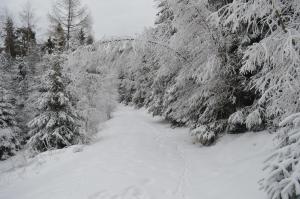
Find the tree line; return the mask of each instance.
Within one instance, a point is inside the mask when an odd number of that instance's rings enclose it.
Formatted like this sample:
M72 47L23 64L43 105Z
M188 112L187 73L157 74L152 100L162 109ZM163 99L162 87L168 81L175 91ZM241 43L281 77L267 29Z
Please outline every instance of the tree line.
M105 112L108 118L115 103L106 103L116 98L116 85L109 82L118 82L119 102L138 107L145 107L155 116L162 116L174 126L188 126L195 140L205 146L210 146L225 133L235 134L249 131L258 132L266 129L271 132L278 131L280 142L278 149L269 159L266 164L266 176L261 183L269 198L276 199L293 199L299 197L299 176L298 172L299 162L299 96L300 34L300 4L298 0L283 1L279 0L268 1L262 0L210 0L206 1L190 0L157 0L158 12L154 27L147 29L133 40L122 42L102 42L83 48L76 46L93 41L84 36L89 18L84 14L73 22L70 13L82 12L82 8L76 7L58 17L69 1L62 1L50 12L53 33L43 47L46 54L41 60L35 60L34 51L26 56L27 64L15 58L12 65L8 60L13 56L11 46L18 46L7 43L5 56L0 56L4 73L13 75L0 75L6 84L1 84L2 93L9 93L17 83L21 89L14 89L12 97L8 94L1 98L0 122L3 134L2 158L8 156L24 142L39 151L64 147L87 140L81 129L94 129L99 114ZM19 136L9 136L8 126L15 131L27 129L25 139L15 139ZM26 93L27 87L34 90ZM6 31L7 35L12 35L12 31ZM24 110L37 110L32 113ZM79 5L77 0L72 5ZM13 96L20 96L17 101Z
M13 155L19 150L25 147L29 147L33 151L39 152L54 149L63 148L74 144L83 143L87 138L82 130L84 117L79 113L78 102L78 97L71 90L71 86L73 82L66 71L64 71L64 65L69 54L79 48L93 43L91 20L90 15L87 8L81 5L80 0L58 0L53 6L48 16L50 21L48 37L45 42L37 42L37 36L38 34L36 25L37 17L32 5L28 0L19 14L19 26L17 26L13 16L7 13L1 17L1 38L3 47L0 47L0 156L0 160L4 160Z
M268 1L262 0L210 0L206 1L190 0L158 0L159 9L154 27L147 30L138 37L147 41L152 40L167 46L184 56L186 60L179 59L169 51L158 46L150 46L147 42L135 43L133 47L138 48L131 55L131 61L122 62L119 75L120 83L119 90L121 102L139 107L145 107L155 116L162 116L174 126L188 126L195 141L207 146L214 144L216 140L226 133L235 134L251 131L258 132L265 130L272 132L277 131L280 142L279 148L268 160L266 164L266 176L261 182L262 187L271 199L290 199L299 198L299 139L299 98L300 36L300 3L296 0L283 1L279 0Z

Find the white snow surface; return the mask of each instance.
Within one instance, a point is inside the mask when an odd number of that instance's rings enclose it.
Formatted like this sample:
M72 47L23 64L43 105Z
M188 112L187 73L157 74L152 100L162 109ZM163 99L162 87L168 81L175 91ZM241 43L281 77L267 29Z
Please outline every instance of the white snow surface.
M97 140L93 144L86 146L74 146L66 149L47 152L25 161L18 156L4 162L0 163L0 199L200 199L266 199L265 193L259 189L258 181L263 177L263 162L273 150L273 136L265 132L257 133L249 133L238 135L226 135L219 139L216 145L209 147L202 147L194 143L186 128L171 129L168 123L158 117L154 118L143 109L138 110L120 105L115 112L112 119L106 123L98 134Z

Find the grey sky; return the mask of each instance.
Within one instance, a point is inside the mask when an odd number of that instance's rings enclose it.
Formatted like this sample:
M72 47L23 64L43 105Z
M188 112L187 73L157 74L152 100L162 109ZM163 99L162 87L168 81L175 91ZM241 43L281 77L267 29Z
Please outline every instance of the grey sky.
M118 36L130 36L140 32L146 27L152 26L154 22L156 10L153 0L82 0L82 4L88 6L91 12L93 20L93 28L95 37L99 39L103 37ZM36 13L38 17L38 26L39 30L42 34L38 35L41 37L46 33L48 23L47 14L50 11L52 3L56 0L29 0L32 4L35 9ZM18 17L17 12L21 9L23 4L25 4L27 0L0 0L0 7L7 7L16 18ZM0 12L4 12L2 9Z

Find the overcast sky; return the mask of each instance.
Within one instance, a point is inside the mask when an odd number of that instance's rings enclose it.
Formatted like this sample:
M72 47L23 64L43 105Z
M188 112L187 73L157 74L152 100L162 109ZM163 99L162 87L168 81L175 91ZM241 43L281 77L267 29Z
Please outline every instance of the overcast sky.
M93 20L93 28L95 37L99 39L103 37L118 36L130 36L140 32L146 27L152 26L154 22L156 12L155 3L151 0L81 0L82 4L88 6L91 12ZM40 39L46 33L48 21L47 14L50 11L52 3L56 0L29 0L32 4L35 9L37 17L39 18L38 23L39 30L42 34L39 35ZM0 0L0 7L6 7L17 19L18 15L15 14L21 9L23 4L25 4L27 0ZM0 12L4 12L2 8Z

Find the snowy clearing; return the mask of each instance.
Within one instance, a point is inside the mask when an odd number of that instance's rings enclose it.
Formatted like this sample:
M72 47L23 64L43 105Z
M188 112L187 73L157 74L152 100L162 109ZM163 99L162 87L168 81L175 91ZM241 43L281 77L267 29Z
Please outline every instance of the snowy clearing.
M11 167L17 165L16 158L0 163L0 199L122 199L245 199L261 199L266 198L265 192L259 191L258 181L263 177L262 169L264 160L273 149L272 135L265 133L249 133L238 135L225 135L216 145L209 147L201 147L192 140L187 129L171 129L167 123L160 118L152 118L144 109L138 110L120 105L114 114L112 119L105 124L95 143L89 146L74 146L67 149L42 153L35 158L27 161L26 166L7 171Z

